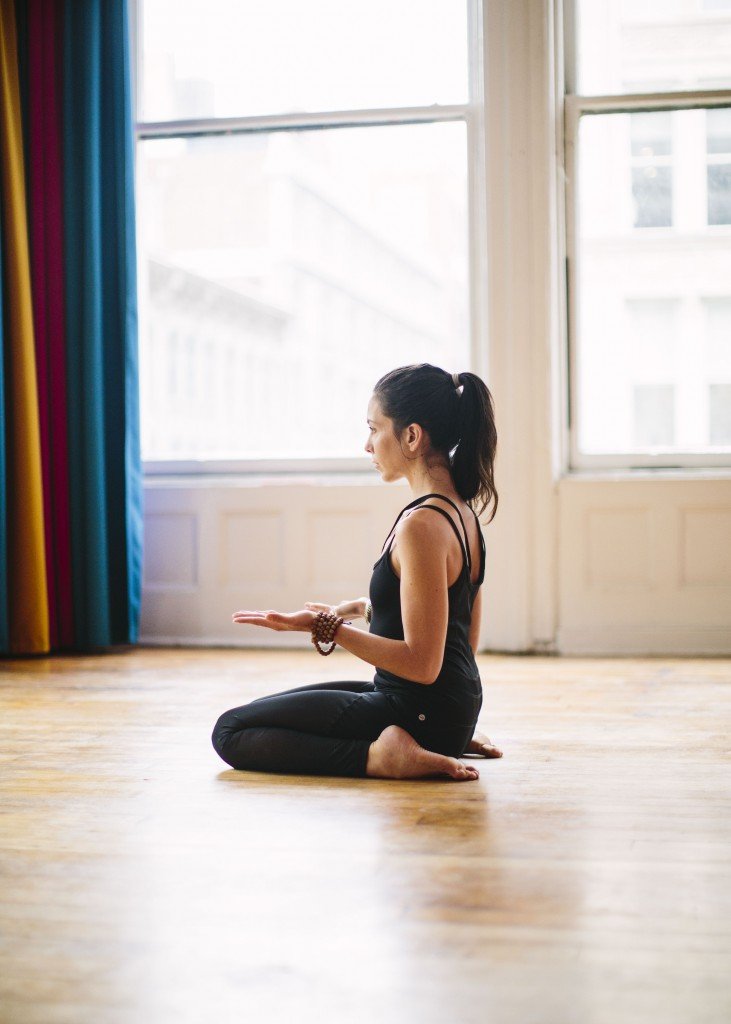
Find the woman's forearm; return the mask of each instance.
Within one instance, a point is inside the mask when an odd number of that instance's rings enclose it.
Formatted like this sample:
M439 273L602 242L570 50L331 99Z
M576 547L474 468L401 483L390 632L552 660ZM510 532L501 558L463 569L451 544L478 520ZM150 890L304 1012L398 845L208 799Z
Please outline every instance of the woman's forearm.
M337 644L368 663L409 680L426 685L432 684L438 673L428 674L423 659L418 653L410 649L406 641L396 640L369 633L361 629L342 623L335 634Z

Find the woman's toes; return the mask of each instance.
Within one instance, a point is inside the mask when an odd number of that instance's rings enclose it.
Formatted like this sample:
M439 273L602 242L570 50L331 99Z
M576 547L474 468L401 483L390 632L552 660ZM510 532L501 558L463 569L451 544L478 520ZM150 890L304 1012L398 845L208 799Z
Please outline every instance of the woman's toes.
M452 774L455 779L468 781L479 778L479 774L476 769L465 765L461 762L457 762L457 764L453 770Z
M496 758L502 756L502 751L495 747L490 738L483 733L476 731L467 747L467 752L487 758Z

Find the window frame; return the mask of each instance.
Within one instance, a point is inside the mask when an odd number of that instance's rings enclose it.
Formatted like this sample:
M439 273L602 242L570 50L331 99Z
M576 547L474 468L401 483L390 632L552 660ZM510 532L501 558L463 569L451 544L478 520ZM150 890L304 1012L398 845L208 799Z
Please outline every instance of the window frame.
M137 120L141 75L141 58L138 27L141 23L141 10L144 0L132 0L129 6L135 172L137 165L137 145L142 140L186 136L208 136L307 129L339 128L461 121L465 123L467 142L467 177L469 356L469 369L485 377L487 367L486 336L487 318L487 236L483 42L484 0L463 0L467 7L468 101L463 104L328 111L150 122ZM355 474L356 479L373 477L372 466L367 456L348 458L323 456L318 457L246 458L234 460L142 460L144 477L232 476L257 474L320 475Z
M592 95L577 94L577 0L562 0L561 20L562 60L563 88L563 167L559 179L563 181L562 204L565 212L565 336L567 374L566 432L568 449L568 473L599 471L662 469L702 469L731 466L731 452L709 452L676 451L655 454L620 450L610 453L586 453L579 450L577 406L578 392L579 311L578 210L579 185L578 136L581 117L606 114L669 111L731 106L731 88ZM708 225L706 229L715 234L731 234L730 225ZM643 233L672 232L674 227L645 228Z

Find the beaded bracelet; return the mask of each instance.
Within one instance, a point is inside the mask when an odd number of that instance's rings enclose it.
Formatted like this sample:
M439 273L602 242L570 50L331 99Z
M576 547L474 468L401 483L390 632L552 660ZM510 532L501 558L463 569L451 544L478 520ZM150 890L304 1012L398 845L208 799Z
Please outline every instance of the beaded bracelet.
M352 624L342 617L328 612L321 611L318 612L312 625L312 641L316 649L321 655L326 656L332 652L336 646L335 633L341 624ZM328 650L323 650L319 645L321 642L331 644Z

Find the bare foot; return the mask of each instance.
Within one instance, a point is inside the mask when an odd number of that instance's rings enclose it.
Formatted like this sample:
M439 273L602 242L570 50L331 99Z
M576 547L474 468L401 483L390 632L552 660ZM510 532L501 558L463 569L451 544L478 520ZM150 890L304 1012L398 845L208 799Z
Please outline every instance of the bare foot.
M478 754L487 758L497 758L502 757L502 751L493 745L490 739L482 733L476 731L473 735L472 739L468 745L466 752L471 753Z
M409 733L394 724L384 729L377 740L372 743L369 749L366 772L369 777L399 779L417 778L438 775L447 775L458 781L475 780L480 776L476 769L462 764L458 759L429 751L419 745Z

